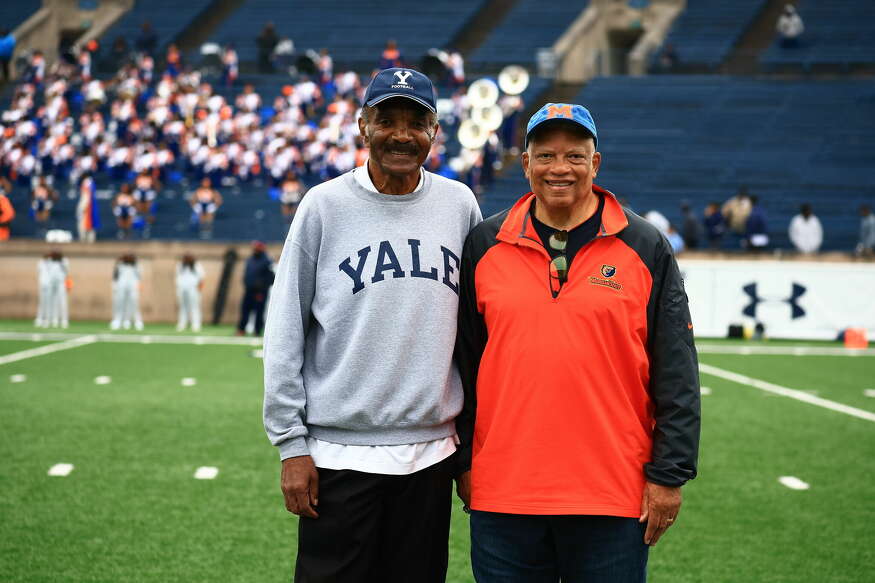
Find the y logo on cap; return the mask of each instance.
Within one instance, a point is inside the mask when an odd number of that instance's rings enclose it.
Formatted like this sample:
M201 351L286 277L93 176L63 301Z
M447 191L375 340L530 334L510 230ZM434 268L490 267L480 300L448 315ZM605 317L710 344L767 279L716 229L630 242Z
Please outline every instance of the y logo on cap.
M398 85L409 86L407 83L407 79L413 74L409 71L396 71L394 74L398 80Z

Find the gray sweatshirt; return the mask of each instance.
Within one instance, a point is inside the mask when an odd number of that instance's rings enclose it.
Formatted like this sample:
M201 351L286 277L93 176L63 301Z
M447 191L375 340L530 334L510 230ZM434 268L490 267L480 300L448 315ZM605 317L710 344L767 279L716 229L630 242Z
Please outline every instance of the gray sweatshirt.
M452 359L456 330L459 260L467 232L482 219L474 194L465 185L425 171L421 187L408 195L388 195L367 191L348 173L311 189L298 208L279 261L266 323L264 350L264 425L271 442L278 447L281 459L309 454L304 436L346 445L397 445L426 442L454 435L454 419L463 405L459 374Z

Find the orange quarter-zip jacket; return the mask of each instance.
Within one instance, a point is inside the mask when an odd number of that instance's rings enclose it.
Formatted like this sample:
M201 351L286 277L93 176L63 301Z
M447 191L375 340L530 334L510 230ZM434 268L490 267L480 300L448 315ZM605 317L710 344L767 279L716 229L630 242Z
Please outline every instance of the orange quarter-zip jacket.
M510 209L483 222L467 237L460 268L460 307L457 357L465 393L465 405L456 423L460 439L460 469L472 468L472 509L504 513L639 516L644 480L676 487L695 477L700 423L698 369L686 294L669 244L653 226L619 204L613 194L594 185L593 193L605 199L601 226L595 239L583 246L573 259L566 283L555 297L550 288L549 257L531 222L532 192L524 196Z

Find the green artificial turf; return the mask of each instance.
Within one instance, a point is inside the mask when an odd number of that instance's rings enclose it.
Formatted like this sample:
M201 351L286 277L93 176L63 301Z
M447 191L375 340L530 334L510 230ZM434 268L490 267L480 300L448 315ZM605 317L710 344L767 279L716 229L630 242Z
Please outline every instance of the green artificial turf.
M109 333L118 334L141 335L145 334L156 335L203 336L230 336L234 334L235 327L227 324L213 325L205 323L200 332L194 333L189 330L177 332L174 323L146 323L143 331L137 331L132 328L128 330L110 330L108 321L71 321L68 328L38 328L34 326L32 320L0 320L0 332L21 332L38 334L42 333L49 334L55 333L70 334L100 334Z
M180 581L247 581L271 583L291 580L297 520L285 511L279 489L279 460L263 433L261 421L261 361L245 346L96 343L0 366L0 581L153 582ZM650 554L650 582L775 582L868 581L875 558L870 531L874 517L875 423L831 411L703 374L702 383L713 391L703 398L703 427L699 478L684 487L684 506L677 523ZM875 384L875 357L701 355L701 362L792 388L817 391L820 396L871 410L875 399L862 397L862 389ZM448 582L470 582L467 519L456 500L452 525ZM788 474L811 484L811 490L794 492L777 481ZM48 477L47 470L59 461L76 465L68 477ZM216 466L220 473L215 480L194 480L194 471L201 466ZM5 353L36 347L41 343L3 341L0 348ZM27 374L26 383L10 383L10 374ZM193 388L180 384L185 376L197 379ZM110 376L111 384L94 384L97 376Z

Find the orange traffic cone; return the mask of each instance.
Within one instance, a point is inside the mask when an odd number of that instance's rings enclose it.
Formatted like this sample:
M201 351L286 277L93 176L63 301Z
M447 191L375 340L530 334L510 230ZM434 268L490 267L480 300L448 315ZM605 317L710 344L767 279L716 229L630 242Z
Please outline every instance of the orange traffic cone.
M851 349L865 349L868 345L866 329L862 328L849 328L845 330L844 341L845 347Z

